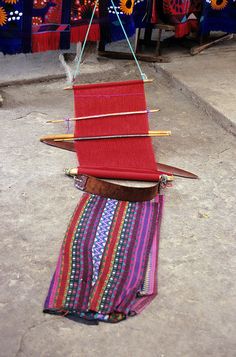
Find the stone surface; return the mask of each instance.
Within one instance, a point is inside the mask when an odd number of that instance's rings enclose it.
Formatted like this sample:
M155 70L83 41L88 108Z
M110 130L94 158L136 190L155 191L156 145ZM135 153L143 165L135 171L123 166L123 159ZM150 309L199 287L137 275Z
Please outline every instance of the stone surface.
M65 71L59 60L60 51L49 51L43 53L8 55L0 55L0 87L17 83L27 83L65 77L66 75ZM111 69L110 63L106 63L106 67L104 67L97 62L96 63L96 69L94 65L96 56L91 57L91 45L85 50L85 59L87 62L87 66L80 66L85 73L103 72ZM69 65L74 70L77 63L70 62ZM69 53L75 53L75 49L73 45Z
M176 83L195 103L211 113L212 118L236 135L236 103L235 99L236 95L236 63L235 59L236 51L236 36L231 40L227 40L207 49L195 56L190 56L188 51L181 48L169 48L163 50L163 54L170 57L170 62L156 65L157 70L164 70L165 74L169 75L169 79Z
M166 190L166 200L161 238L159 260L159 295L151 305L140 315L116 325L102 324L98 326L85 326L63 318L42 314L42 308L64 234L71 215L81 195L73 186L73 181L63 175L63 168L76 166L75 154L44 145L39 142L39 137L45 134L65 131L64 125L48 125L45 120L67 117L73 114L73 100L71 91L62 91L65 84L61 81L11 87L2 89L5 101L0 113L1 138L0 157L0 200L1 258L0 323L1 357L50 357L107 356L190 357L235 357L235 218L235 161L236 147L235 138L223 129L164 78L148 65L143 66L148 76L155 78L154 84L145 86L150 109L159 106L161 111L150 118L151 129L172 129L173 137L153 139L157 159L167 164L175 165L196 173L200 176L200 181L176 179L172 187ZM111 69L104 74L99 73L80 77L81 81L132 79L136 71L132 63L107 61Z

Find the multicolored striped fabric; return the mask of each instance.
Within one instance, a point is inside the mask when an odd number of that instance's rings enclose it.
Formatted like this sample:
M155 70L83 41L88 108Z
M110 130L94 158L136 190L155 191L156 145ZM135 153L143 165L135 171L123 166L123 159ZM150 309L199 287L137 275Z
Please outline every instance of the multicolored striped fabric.
M128 316L137 314L154 299L157 293L157 262L159 235L163 202L163 196L159 195L153 201L139 202L120 201L84 193L81 200L76 209L70 223L62 245L57 265L44 306L44 312L64 315L73 319L83 319L93 321L117 322L123 320Z

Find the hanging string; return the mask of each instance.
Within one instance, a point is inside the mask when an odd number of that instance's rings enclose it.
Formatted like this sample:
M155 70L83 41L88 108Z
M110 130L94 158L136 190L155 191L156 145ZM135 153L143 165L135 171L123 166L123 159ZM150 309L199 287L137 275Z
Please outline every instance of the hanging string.
M92 24L95 14L95 12L99 2L99 0L96 0L92 14L90 20L86 34L81 51L79 57L78 62L73 75L72 82L75 82L76 78L80 72L80 68L82 60L82 58L85 48L87 40ZM143 72L135 54L124 27L119 15L119 14L114 4L113 0L110 0L114 10L119 22L128 44L133 57L135 61L141 76L142 80L146 80L147 78L146 74Z
M78 61L77 65L74 72L73 79L72 81L74 82L76 79L76 78L80 72L80 66L82 61L82 57L84 52L87 41L88 36L90 31L95 14L95 12L99 2L99 0L96 0L90 20L86 34L81 50Z
M116 7L115 6L113 0L110 0L117 17L121 27L126 39L129 46L131 52L135 61L139 71L142 79L145 80L148 78L144 72L143 73L141 67L134 52L134 51L130 42L127 34L124 27L119 15L119 14Z

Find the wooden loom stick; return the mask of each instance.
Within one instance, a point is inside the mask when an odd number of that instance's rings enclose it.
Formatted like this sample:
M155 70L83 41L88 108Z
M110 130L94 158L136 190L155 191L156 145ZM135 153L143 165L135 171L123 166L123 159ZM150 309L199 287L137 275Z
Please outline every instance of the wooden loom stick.
M153 82L155 80L153 79L145 79L147 80L143 80L144 84L149 84ZM72 90L73 89L73 85L71 88L71 86L69 87L65 87L64 90ZM77 85L83 85L83 83L79 83L81 84L74 84Z
M72 140L74 139L74 135L73 133L69 134L64 134L65 133L61 134L53 134L45 136L40 138L40 141L52 140L63 139L68 139ZM151 135L162 136L160 135L169 136L171 135L171 131L148 131L148 133L144 135L149 136L149 134ZM144 134L134 134L137 135L142 135ZM131 134L125 134L128 135L133 135ZM96 138L95 136L94 138Z
M73 138L74 136L74 134L51 134L53 135L48 135L40 138L40 141L50 140L59 139Z
M67 176L76 176L78 173L78 168L67 168L69 169L65 169L64 171ZM169 176L170 175L164 175L167 177L167 181L174 181L174 177L173 175Z
M71 118L63 120L63 119L53 120L49 120L45 123L60 123L66 121L73 121L86 120L99 118L112 117L117 116L134 115L150 113L154 113L160 111L160 109L150 109L152 110L148 110L138 111L128 112L112 113L95 115L79 117Z
M171 131L149 131L148 133L140 134L127 134L113 135L93 136L80 137L74 138L76 137L62 138L55 138L54 141L59 142L64 141L62 142L73 141L78 141L93 140L112 139L132 138L143 137L160 137L169 136L171 135Z

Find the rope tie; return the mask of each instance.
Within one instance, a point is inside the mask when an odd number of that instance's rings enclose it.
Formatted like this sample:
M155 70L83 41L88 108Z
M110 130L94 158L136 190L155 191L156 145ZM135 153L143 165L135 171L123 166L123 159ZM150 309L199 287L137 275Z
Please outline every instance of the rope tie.
M91 27L95 14L96 9L98 5L99 1L97 0L94 5L94 7L90 20L86 34L81 50L78 61L77 65L75 69L73 77L72 82L75 82L76 78L80 72L80 67L82 59L82 58L85 48L87 40Z
M145 80L147 79L147 77L145 73L143 72L135 54L126 32L124 26L122 22L115 6L113 0L110 0L117 17L121 27L126 39L129 46L129 48L132 54L137 66L140 73L142 79Z
M88 27L80 54L78 60L78 62L71 80L71 83L74 83L76 79L80 72L80 68L82 60L82 58L85 48L88 37L92 24L95 14L95 12L99 2L99 0L97 0L94 5L94 7L90 20ZM130 50L137 66L141 76L142 80L146 80L147 78L146 74L142 71L141 67L135 54L126 32L124 26L122 22L115 6L113 0L110 0L121 27L124 34Z

